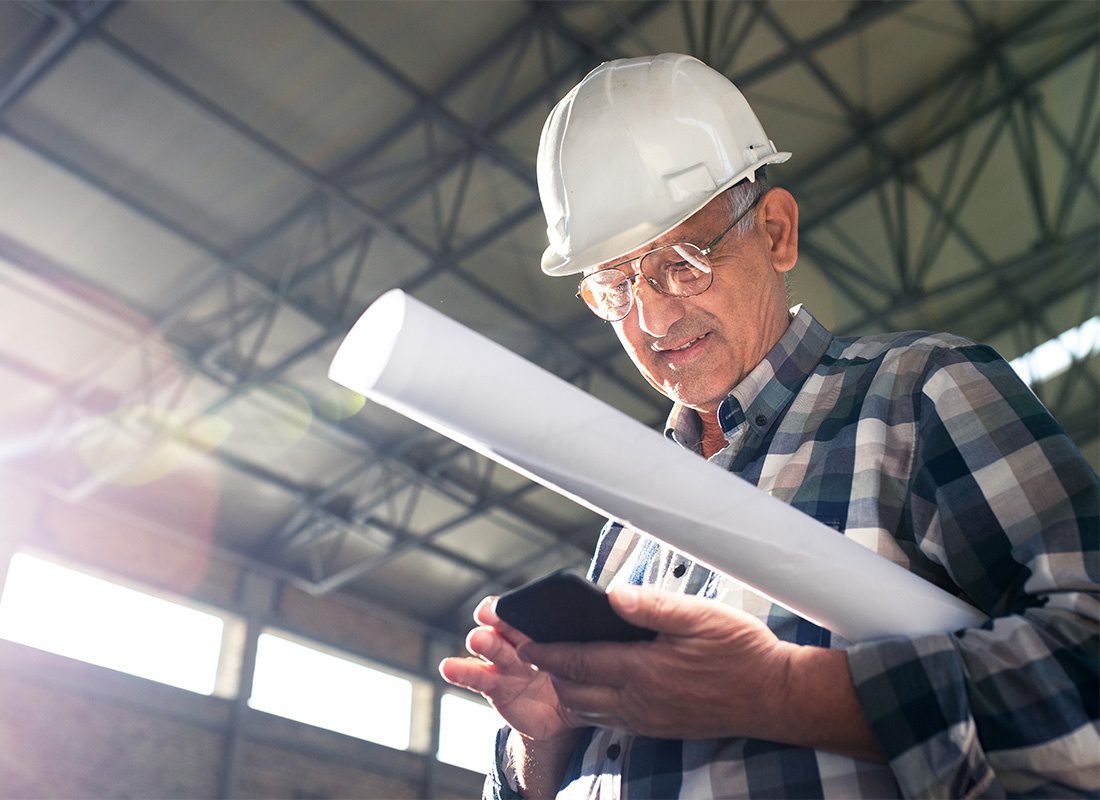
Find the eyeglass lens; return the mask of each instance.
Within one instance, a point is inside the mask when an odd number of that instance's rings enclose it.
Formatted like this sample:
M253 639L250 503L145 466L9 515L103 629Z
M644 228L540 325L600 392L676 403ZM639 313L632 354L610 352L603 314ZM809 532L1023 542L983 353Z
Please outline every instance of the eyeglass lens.
M639 262L639 274L629 274L618 268L605 269L590 275L581 282L579 294L597 316L609 321L616 321L625 317L629 312L633 302L633 282L641 275L654 289L668 295L684 297L699 294L710 287L712 280L712 268L708 258L697 246L689 243L680 243L663 247L646 254Z

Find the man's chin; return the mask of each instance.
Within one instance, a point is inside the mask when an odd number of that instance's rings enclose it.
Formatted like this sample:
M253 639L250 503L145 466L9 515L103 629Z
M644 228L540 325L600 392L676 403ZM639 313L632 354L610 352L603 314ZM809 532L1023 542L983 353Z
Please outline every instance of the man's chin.
M702 413L715 413L723 398L716 399L709 393L686 390L682 387L665 387L659 391L676 404L690 408Z
M695 381L685 380L685 375L665 375L663 379L659 379L647 370L642 370L641 374L654 389L674 403L694 409L702 413L713 407L715 412L727 393L717 392L717 400L715 387L697 385Z

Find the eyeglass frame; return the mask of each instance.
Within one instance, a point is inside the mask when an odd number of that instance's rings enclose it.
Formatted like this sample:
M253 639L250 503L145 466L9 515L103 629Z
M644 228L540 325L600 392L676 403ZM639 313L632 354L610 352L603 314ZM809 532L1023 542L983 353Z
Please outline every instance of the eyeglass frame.
M613 269L626 273L619 268L626 264L638 262L638 270L626 276L626 280L634 282L641 276L640 262L649 255L663 249L687 244L697 248L693 242L675 241L653 248L638 256L624 260L585 275L579 283L575 296L584 302L580 286L592 276ZM724 238L750 213L769 191L765 189L720 233L704 248L698 248L701 255L707 258ZM687 297L698 296L706 292L713 284L713 267L710 273L711 281L705 289L693 295L674 295L663 291L646 275L647 283L656 291L667 296L678 297ZM606 322L620 321L628 316L634 305L636 288L632 288L630 295L630 302L625 314L615 320L609 320L601 317L585 301L585 306L599 318Z

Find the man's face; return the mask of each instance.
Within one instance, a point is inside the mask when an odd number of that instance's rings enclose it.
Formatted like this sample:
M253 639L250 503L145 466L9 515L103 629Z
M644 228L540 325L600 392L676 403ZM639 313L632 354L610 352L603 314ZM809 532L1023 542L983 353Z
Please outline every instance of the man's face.
M664 295L640 280L632 309L625 318L612 324L623 346L646 380L669 399L700 411L714 413L728 394L765 356L789 324L783 274L794 262L775 257L776 226L768 222L771 194L757 205L754 229L745 235L732 230L709 256L714 269L712 286L700 295L684 298ZM726 199L720 196L672 231L626 257L642 254L655 246L677 242L689 242L704 247L729 224L731 217Z

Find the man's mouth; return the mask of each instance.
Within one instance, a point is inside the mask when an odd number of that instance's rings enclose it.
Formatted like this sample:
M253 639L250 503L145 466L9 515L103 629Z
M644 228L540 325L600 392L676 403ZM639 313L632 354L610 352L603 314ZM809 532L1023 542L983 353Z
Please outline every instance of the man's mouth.
M654 351L662 353L677 352L686 350L702 340L707 334L703 334L687 341L680 345L673 347L662 346L658 343L655 343L651 346Z

